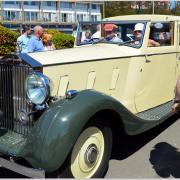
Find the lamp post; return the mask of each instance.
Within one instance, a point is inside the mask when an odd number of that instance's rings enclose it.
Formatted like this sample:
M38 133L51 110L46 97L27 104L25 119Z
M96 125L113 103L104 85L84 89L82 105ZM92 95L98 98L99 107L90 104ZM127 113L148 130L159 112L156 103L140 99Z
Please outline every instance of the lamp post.
M152 0L152 14L154 14L154 0Z

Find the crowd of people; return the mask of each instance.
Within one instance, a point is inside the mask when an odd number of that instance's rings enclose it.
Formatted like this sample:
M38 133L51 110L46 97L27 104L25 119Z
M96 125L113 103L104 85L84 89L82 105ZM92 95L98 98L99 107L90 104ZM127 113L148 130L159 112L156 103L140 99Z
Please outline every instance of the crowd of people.
M38 25L34 27L33 32L32 34L31 29L29 26L24 26L23 28L23 32L21 36L17 38L17 51L20 53L38 52L44 51L55 50L55 47L52 42L52 35L44 31L44 29L40 26Z

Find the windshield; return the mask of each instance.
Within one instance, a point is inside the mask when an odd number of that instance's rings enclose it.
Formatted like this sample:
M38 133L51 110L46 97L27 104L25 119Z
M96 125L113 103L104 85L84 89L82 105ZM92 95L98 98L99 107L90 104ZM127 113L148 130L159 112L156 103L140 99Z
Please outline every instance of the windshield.
M78 46L90 44L99 43L111 43L115 44L131 46L136 48L141 47L143 40L144 36L144 32L146 24L146 22L113 22L107 21L109 22L85 22L79 23L77 31L76 41L76 45Z

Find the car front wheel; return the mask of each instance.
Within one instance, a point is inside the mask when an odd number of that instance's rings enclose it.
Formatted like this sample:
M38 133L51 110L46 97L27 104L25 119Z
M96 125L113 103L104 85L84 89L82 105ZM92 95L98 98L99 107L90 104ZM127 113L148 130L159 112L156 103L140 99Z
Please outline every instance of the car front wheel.
M72 149L70 156L68 160L68 168L59 176L61 177L65 177L84 178L99 178L104 176L106 172L111 154L112 144L112 135L111 130L106 124L106 123L101 122L97 122L87 126L81 133Z

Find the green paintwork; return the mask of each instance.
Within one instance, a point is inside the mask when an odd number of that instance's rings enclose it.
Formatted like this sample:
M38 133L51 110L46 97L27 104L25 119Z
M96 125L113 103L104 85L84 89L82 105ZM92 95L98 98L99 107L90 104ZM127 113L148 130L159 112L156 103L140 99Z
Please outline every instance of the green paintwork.
M17 141L17 143L13 143L13 141L7 141L6 145L0 141L0 147L0 152L25 158L25 159L29 161L33 167L45 169L47 172L51 172L55 170L61 166L67 157L71 149L83 128L88 121L93 115L102 110L110 109L119 114L119 121L121 121L125 132L128 134L133 135L141 133L157 125L158 125L159 121L149 121L141 119L136 116L128 111L120 102L111 97L96 91L92 90L85 90L78 93L74 98L70 99L62 99L58 101L53 104L44 112L40 118L36 123L29 136L26 138L20 137L21 141ZM5 135L0 137L0 140L4 137L4 143L7 137Z

